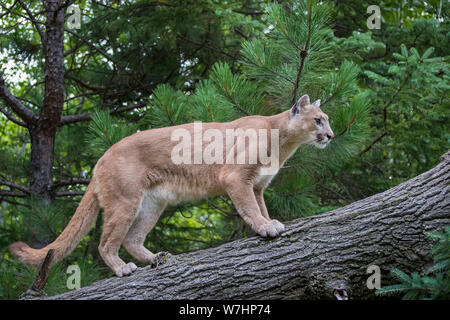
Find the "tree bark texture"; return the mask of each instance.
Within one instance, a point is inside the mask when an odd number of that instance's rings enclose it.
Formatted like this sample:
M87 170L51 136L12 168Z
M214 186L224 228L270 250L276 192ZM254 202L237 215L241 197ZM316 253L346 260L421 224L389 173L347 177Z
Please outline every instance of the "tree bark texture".
M295 220L287 224L287 230L280 236L274 239L267 239L255 236L228 243L215 248L191 252L173 256L166 263L155 268L147 267L139 269L129 277L106 279L80 289L55 296L49 299L335 299L334 293L344 290L350 299L370 299L375 297L374 291L367 288L367 268L373 264L381 268L381 286L392 282L388 271L397 267L407 272L422 271L429 266L431 259L429 253L433 244L425 233L441 229L450 223L450 202L449 193L450 171L450 151L436 167L387 191L361 200L339 209L319 215Z
M51 191L54 154L54 143L62 112L64 97L64 61L63 57L64 45L64 9L62 0L57 0L53 1L44 1L44 5L46 12L45 34L42 40L45 57L45 85L44 100L38 120L33 123L29 128L31 139L31 171L30 188L31 194L38 196L45 200L49 200L52 196Z

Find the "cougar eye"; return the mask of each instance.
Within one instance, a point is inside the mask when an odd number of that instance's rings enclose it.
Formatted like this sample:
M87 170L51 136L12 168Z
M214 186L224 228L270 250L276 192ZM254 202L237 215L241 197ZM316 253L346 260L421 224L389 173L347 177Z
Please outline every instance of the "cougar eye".
M316 124L320 125L321 123L321 119L319 118L315 118L315 120Z

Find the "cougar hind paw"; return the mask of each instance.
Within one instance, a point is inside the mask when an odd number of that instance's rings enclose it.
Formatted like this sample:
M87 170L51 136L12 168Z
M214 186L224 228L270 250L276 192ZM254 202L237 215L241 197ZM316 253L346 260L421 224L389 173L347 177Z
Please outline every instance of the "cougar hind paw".
M157 267L160 265L164 264L167 262L171 255L167 252L161 252L157 253L154 259L154 260L151 265L156 268Z

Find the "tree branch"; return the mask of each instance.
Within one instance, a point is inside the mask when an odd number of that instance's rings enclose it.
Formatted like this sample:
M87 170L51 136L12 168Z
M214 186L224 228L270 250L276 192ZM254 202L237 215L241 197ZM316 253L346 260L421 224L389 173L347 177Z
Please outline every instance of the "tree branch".
M233 12L242 14L247 15L261 15L265 14L265 12L259 11L249 11L242 9L235 9L231 11L233 11Z
M63 197L68 196L72 197L75 196L84 195L85 192L83 191L59 191L61 192L56 192L55 195L57 197Z
M93 44L88 40L84 37L73 31L69 29L65 28L64 31L69 33L73 35L78 38L88 46L100 53L100 54L108 60L119 66L123 69L126 69L122 66L123 65L114 59L108 54L105 51Z
M8 186L12 188L16 189L28 194L30 193L30 190L26 187L7 181L3 180L0 180L0 185L3 185Z
M66 72L64 75L64 77L73 81L77 83L83 87L90 90L100 92L107 89L106 87L96 87L89 84L77 78Z
M17 0L11 5L11 7L9 8L0 2L0 6L8 12L15 15L23 18L27 20L30 20L30 18L26 16L12 10L16 4L17 2Z
M373 146L374 145L378 142L385 136L389 134L389 132L387 131L385 132L384 132L370 143L364 150L359 153L359 156L361 156L365 153L369 151Z
M8 89L5 84L4 78L0 72L0 98L2 98L6 105L12 109L28 126L37 119L37 116L29 109L22 104L19 99L16 98Z
M32 23L39 34L41 39L41 42L45 51L46 43L46 39L45 35L42 30L39 24L43 24L43 23L37 20L30 10L22 1L23 0L17 0L27 13L27 14L29 17L29 19Z
M81 184L86 185L90 183L90 179L80 178L72 178L70 179L64 180L60 180L53 183L52 188L52 189L56 189L63 186L73 185L77 184Z
M91 114L76 114L78 115L73 115L63 116L60 121L59 126L61 126L73 123L90 120L92 116ZM115 109L110 110L110 115L118 114L135 109L140 108L147 106L147 105L149 101L145 100L141 102L140 103L123 107Z
M27 127L27 124L24 122L16 118L4 108L0 106L0 112L3 113L6 117L6 118L15 123L23 127Z
M22 192L18 192L5 190L0 190L0 196L11 197L22 197L22 198L30 196L27 194Z

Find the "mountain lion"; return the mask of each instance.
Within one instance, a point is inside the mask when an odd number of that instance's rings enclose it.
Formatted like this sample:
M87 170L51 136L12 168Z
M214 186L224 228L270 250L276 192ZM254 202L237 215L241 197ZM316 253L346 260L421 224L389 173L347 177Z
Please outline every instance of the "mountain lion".
M125 138L108 149L96 164L91 181L74 215L67 226L55 241L41 249L33 249L21 241L10 245L10 250L21 262L38 267L43 261L49 249L54 249L52 263L56 263L66 257L89 231L95 220L100 208L104 208L104 221L100 244L98 248L101 256L105 262L119 277L131 274L138 267L133 263L125 263L118 255L120 246L124 247L131 255L144 264L152 264L158 261L164 253L154 254L143 246L147 235L155 225L166 206L183 201L191 201L224 194L229 196L242 218L255 232L264 237L275 237L285 229L283 224L269 217L262 193L279 169L301 144L311 144L319 148L324 148L334 136L328 121L328 117L320 108L320 99L311 104L308 95L303 95L289 110L273 116L249 116L225 123L202 123L203 129L220 135L231 130L256 130L277 133L277 141L269 141L269 145L278 144L278 154L270 154L277 157L277 169L270 174L262 174L262 169L266 166L258 155L256 163L248 162L253 153L245 155L245 163L227 161L216 163L174 163L173 158L177 143L173 138L174 131L178 129L193 134L195 124L190 124L142 131ZM250 151L250 142L246 141L244 150ZM215 157L220 156L221 149L215 151ZM208 145L199 151L205 151L212 146ZM229 153L225 157L229 160Z

